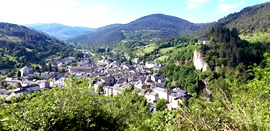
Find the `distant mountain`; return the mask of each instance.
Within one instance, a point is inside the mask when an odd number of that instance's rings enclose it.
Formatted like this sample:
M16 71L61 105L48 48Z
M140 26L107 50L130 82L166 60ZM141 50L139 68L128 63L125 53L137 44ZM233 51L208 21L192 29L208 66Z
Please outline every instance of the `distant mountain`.
M201 34L204 34L209 32L213 29L211 28L216 28L224 26L230 28L231 30L234 26L235 27L241 32L246 32L261 31L268 30L270 27L270 2L265 2L267 3L260 4L253 6L244 8L244 9L239 12L231 14L226 17L220 19L216 22L214 22L209 25L200 31Z
M197 31L203 27L207 25L205 24L195 24L183 19L178 18L173 16L170 16L162 14L154 14L146 16L145 16L138 19L127 24L119 25L103 30L79 36L73 39L69 39L68 41L73 42L90 45L91 46L97 46L108 45L110 46L115 43L122 41L122 42L133 41L151 41L160 39L165 38L171 38L176 36L185 35Z
M68 45L58 40L39 32L32 29L30 29L24 26L20 26L15 24L5 23L0 23L0 69L7 68L21 67L27 63L27 62L32 63L37 63L46 58L53 55L62 56L67 56L73 52L74 48L70 45Z
M63 25L61 24L53 23L51 24L29 24L24 26L26 26L34 29L38 31L40 31L57 38L64 41L71 38L76 36L80 34L82 34L86 32L91 32L96 30L96 28L79 27L75 27Z

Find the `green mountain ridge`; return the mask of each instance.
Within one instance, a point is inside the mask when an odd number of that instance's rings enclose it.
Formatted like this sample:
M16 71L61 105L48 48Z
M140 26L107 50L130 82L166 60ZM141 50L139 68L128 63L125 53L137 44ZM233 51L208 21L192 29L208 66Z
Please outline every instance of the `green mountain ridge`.
M235 27L241 32L239 33L248 33L256 31L267 31L270 27L270 2L266 2L266 3L256 5L244 8L239 12L233 13L225 17L220 19L216 22L214 22L210 24L198 32L203 35L204 34L209 33L212 29L213 28L224 27L222 26L227 27L231 29Z
M170 16L162 14L154 14L146 16L145 16L131 22L130 23L121 25L101 31L100 32L92 33L88 35L84 35L81 37L76 37L78 38L67 40L74 43L78 43L93 46L101 46L103 45L110 46L118 42L127 40L130 41L144 40L145 41L151 41L154 39L172 38L176 36L189 34L199 30L200 29L206 25L207 24L195 24L187 21L183 19L172 16Z

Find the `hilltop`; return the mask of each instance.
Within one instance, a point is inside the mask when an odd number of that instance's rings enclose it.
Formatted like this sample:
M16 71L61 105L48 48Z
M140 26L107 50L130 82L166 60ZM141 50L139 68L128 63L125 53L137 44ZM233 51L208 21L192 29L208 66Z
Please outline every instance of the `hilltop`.
M184 35L192 33L197 31L206 25L207 24L198 24L192 23L186 20L172 16L170 16L162 14L154 14L146 16L145 16L126 24L120 25L100 31L94 33L90 33L86 35L78 36L79 37L72 39L67 40L74 43L78 43L85 44L91 46L99 46L106 45L110 46L118 42L123 42L142 41L146 42L163 39L166 38L172 38L176 36Z

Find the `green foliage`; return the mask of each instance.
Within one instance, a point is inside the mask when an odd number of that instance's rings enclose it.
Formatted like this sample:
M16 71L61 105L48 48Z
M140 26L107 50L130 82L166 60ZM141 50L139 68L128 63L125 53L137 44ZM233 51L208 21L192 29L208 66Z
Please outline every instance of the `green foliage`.
M158 99L156 106L156 110L158 111L162 111L166 109L167 109L166 102L164 98L160 99Z
M221 78L217 79L215 83L208 83L212 86L216 86L216 88L212 90L211 101L207 103L201 96L195 95L188 101L188 107L183 106L178 110L173 111L169 113L161 113L153 115L152 119L154 126L152 125L154 129L159 130L169 129L174 130L184 130L188 129L195 130L269 130L269 111L268 109L270 105L269 98L269 90L270 82L269 84L270 74L270 58L268 57L266 61L259 66L255 66L250 71L254 78L246 83L245 84L241 83L237 80L229 82L227 78Z
M88 86L91 81L84 79L69 78L66 82L66 86L63 88L48 90L26 96L17 103L14 100L12 104L1 104L1 108L7 112L4 122L8 130L121 130L139 128L143 125L143 120L149 117L148 107L145 99L143 96L139 96L129 88L118 95L114 97L108 97L92 94Z
M98 85L96 93L97 91L100 96L101 91L102 93L103 91L103 87L100 85Z
M14 68L14 66L18 68L22 67L28 63L38 63L48 57L52 55L57 55L62 57L72 55L73 47L65 44L62 42L58 40L52 38L36 31L29 29L23 26L16 25L7 23L0 23L0 32L1 36L0 43L1 43L0 47L0 51L4 57L0 58L1 62L0 63L0 69L10 68ZM18 40L10 40L10 38L15 38Z
M160 72L162 74L166 77L167 77L171 78L172 82L170 84L166 83L168 89L169 88L181 87L189 92L193 93L198 91L198 75L195 71L195 67L194 67L192 59L194 50L198 46L194 45L190 45L186 47L183 47L175 51L174 51L172 56L167 63L164 69L161 69Z
M208 46L204 45L200 48L205 55L206 61L208 62L211 69L214 70L215 67L220 66L230 66L235 67L241 64L242 64L246 66L250 65L254 63L260 63L263 59L263 52L268 48L267 44L255 43L248 43L248 42L244 40L240 40L238 31L234 27L231 31L227 28L221 27L222 28L213 29L209 36L213 38L213 42Z

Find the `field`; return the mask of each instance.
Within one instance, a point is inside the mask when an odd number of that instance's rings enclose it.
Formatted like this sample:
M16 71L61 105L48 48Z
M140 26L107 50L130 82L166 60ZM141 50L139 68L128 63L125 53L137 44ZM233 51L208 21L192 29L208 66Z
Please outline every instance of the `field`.
M139 55L143 55L153 53L151 52L156 51L154 50L158 48L155 44L151 44L149 45L144 46L140 47L137 47L135 51L135 54Z
M246 40L250 42L270 42L270 32L268 31L266 32L255 32L251 34L248 34L244 35L242 34L241 33L240 38Z
M158 51L162 54L166 54L169 53L169 52L174 50L176 48L174 47L170 47L166 48L162 48Z
M165 55L160 57L159 57L154 61L162 62L166 63L166 61L168 58L169 57Z

